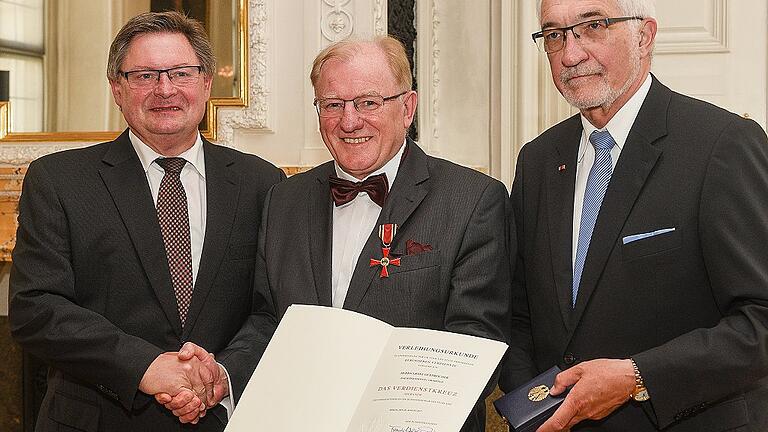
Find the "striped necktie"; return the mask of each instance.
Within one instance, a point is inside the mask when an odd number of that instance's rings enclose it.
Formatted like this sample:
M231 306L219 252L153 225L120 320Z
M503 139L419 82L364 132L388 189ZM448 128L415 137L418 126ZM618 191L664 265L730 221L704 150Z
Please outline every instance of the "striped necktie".
M596 130L590 134L589 140L595 149L595 159L588 176L584 197L575 263L574 264L572 288L572 307L575 307L580 282L590 242L602 202L612 175L612 163L610 151L616 143L608 131L600 131Z

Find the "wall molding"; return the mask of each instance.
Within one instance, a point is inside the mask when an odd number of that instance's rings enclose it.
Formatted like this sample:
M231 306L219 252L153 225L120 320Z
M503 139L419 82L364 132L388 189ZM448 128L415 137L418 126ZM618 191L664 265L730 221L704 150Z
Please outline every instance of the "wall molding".
M419 144L430 153L436 155L440 155L439 137L440 139L439 124L440 101L439 96L440 72L440 41L439 37L440 23L438 0L417 1L417 25L419 36L417 40L417 80L419 84L419 99L420 103L417 111L419 123Z
M710 22L697 26L659 27L656 39L655 54L715 53L728 52L728 5L727 0L711 0L711 12L712 18Z
M374 33L377 35L386 35L388 32L388 26L387 5L386 0L375 0L374 5L374 26Z
M270 72L273 68L273 43L274 37L271 20L273 8L272 0L248 0L247 33L246 37L248 48L248 102L246 108L227 108L219 107L217 117L217 144L228 146L233 146L235 129L249 129L267 133L272 132L271 121L272 106Z
M89 142L78 145L74 145L71 143L47 144L28 144L23 143L18 145L8 144L4 144L0 145L0 160L3 165L26 165L36 159L45 155L63 150L75 148L94 144Z

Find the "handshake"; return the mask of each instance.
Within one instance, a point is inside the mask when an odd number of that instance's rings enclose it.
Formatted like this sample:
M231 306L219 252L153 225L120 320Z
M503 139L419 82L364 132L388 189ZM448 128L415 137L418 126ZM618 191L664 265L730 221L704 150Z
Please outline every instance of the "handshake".
M154 396L157 401L179 418L181 423L197 423L199 419L205 416L206 410L215 406L229 393L229 385L226 372L215 360L213 355L192 342L186 342L178 352L167 352L160 355L151 363L141 380L139 390L147 394Z

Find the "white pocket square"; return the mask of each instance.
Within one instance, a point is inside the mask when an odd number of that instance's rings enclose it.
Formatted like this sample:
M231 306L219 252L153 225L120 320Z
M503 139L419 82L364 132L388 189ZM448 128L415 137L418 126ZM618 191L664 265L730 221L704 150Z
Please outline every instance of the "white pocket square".
M636 234L623 237L623 243L624 245L643 239L663 234L675 231L677 229L673 227L671 228L666 228L657 230L650 232Z

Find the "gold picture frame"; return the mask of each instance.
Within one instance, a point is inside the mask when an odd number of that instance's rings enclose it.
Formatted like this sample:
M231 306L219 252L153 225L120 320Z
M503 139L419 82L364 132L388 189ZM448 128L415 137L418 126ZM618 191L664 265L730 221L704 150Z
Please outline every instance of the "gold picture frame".
M239 87L235 96L223 97L213 97L207 102L206 113L200 129L203 136L212 141L217 141L217 112L219 107L246 107L249 103L249 83L248 6L248 0L237 0L237 27L236 35L239 48ZM96 142L112 140L118 136L122 131L76 131L54 132L15 132L11 130L11 123L12 109L11 102L0 102L0 144L7 143L42 142Z

